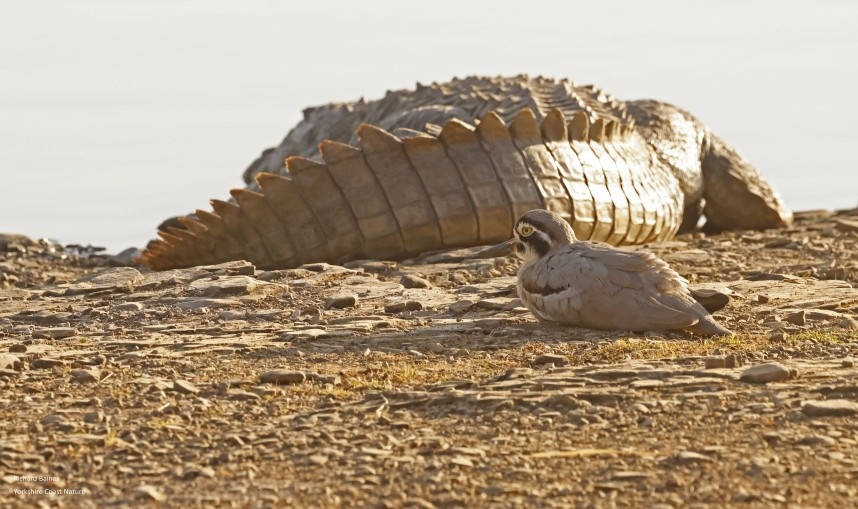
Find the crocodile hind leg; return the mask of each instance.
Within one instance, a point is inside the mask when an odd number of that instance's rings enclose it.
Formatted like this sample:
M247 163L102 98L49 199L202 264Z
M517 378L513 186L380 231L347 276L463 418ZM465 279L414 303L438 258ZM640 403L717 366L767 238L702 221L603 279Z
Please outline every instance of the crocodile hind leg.
M729 145L711 132L706 132L706 145L702 157L702 171L703 175L706 223L704 227L706 231L718 231L732 229L762 229L783 227L792 224L793 216L780 197L752 165L743 158Z

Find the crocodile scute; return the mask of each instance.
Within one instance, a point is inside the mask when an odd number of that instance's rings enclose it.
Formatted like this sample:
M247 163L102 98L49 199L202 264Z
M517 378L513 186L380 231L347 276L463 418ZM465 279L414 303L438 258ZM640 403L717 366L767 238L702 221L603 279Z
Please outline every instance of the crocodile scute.
M198 210L192 215L166 222L138 259L154 271L244 259L264 268L288 268L315 262L341 263L353 259L402 259L432 250L490 244L508 239L515 218L531 209L544 208L558 213L571 224L578 238L600 240L616 245L662 241L698 225L702 214L708 230L774 228L790 224L793 216L777 194L750 163L685 110L657 101L619 101L594 86L579 86L569 81L520 75L515 77L474 77L418 86L415 90L389 92L382 100L332 104L305 110L303 119L276 148L266 150L245 172L246 188L231 190L232 200L211 200L212 211Z

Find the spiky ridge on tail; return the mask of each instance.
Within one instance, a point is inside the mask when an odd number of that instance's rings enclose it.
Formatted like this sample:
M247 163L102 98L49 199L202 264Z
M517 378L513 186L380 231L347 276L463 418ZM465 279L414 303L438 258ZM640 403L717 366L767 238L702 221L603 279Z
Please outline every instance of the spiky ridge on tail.
M515 216L538 207L555 211L570 222L579 238L606 241L615 245L642 243L671 238L680 226L684 198L677 179L628 122L600 119L591 122L588 114L580 111L568 122L560 108L549 111L540 125L532 109L521 109L507 126L499 114L489 111L473 126L458 120L447 121L437 136L406 130L396 131L401 137L366 123L357 129L357 147L328 140L318 146L323 163L299 157L286 158L284 176L261 172L256 177L260 192L243 189L231 190L235 203L212 199L213 212L198 210L195 218L182 218L185 229L169 227L141 253L140 262L155 270L246 259L263 268L286 268L319 261L335 263L358 258L399 259L436 249L489 244L509 238Z

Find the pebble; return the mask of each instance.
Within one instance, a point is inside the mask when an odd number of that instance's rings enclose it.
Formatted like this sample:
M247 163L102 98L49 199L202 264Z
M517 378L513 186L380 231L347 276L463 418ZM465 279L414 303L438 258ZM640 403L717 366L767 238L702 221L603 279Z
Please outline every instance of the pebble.
M0 369L4 369L19 370L23 367L23 363L17 356L6 354L0 354Z
M217 276L217 279L202 278L194 281L190 284L190 288L205 297L210 297L214 298L241 295L245 295L253 292L260 284L254 278L242 275L236 276Z
M406 274L401 277L399 283L403 286L408 289L425 288L432 288L432 283L426 279L410 274Z
M723 357L711 357L704 360L705 369L713 369L726 368L726 359Z
M740 376L740 381L751 383L763 383L778 382L786 380L791 377L791 371L784 366L778 363L767 363L750 367L744 370Z
M121 312L125 311L132 312L138 312L144 310L144 304L137 302L127 302L120 304L116 305L113 309Z
M105 414L99 411L92 411L84 414L83 417L83 421L86 423L95 424L105 422L106 418Z
M858 415L858 402L842 399L834 399L830 400L810 400L805 402L802 407L802 414L813 417L840 416L851 416Z
M337 295L327 298L325 302L325 309L342 309L356 307L359 301L358 295L353 294L340 294L342 295Z
M155 487L150 485L140 485L134 489L133 493L136 498L148 499L152 500L156 502L165 502L168 498Z
M34 359L31 363L31 367L35 369L48 369L61 366L65 363L62 360L43 357L43 358Z
M822 435L808 435L801 439L799 442L800 445L807 445L814 446L819 445L832 446L836 444L836 440L828 436Z
M784 317L783 321L790 323L795 325L802 326L806 324L806 313L803 309L799 311L795 312Z
M304 382L307 378L307 376L304 372L284 369L275 369L260 373L259 378L261 383L282 384L295 384Z
M56 327L54 328L48 328L36 329L33 333L33 337L37 338L63 339L74 336L76 332L75 328L69 327Z
M684 451L677 454L675 458L678 463L683 464L691 464L703 462L709 462L714 461L709 457L699 453L688 451Z
M568 360L565 356L554 354L542 354L537 357L532 361L531 365L537 366L549 364L553 364L555 366L564 366L568 364Z
M464 299L451 303L448 307L449 313L456 315L464 313L468 311L475 305L477 301L468 299Z
M204 298L192 297L187 297L178 300L174 305L178 308L188 310L194 310L206 308L221 308L234 306L238 306L240 302L236 300L232 299Z
M17 343L9 346L9 352L12 353L24 353L28 351L27 345L26 345L22 343Z
M841 361L841 366L845 368L851 368L855 366L855 361L851 359L845 359ZM11 352L11 347L10 350Z
M82 383L90 383L99 381L101 373L99 369L72 369L70 372L71 379L77 382Z
M199 389L194 384L189 381L181 379L177 379L173 381L173 390L182 394L189 395L195 394L199 393Z
M844 317L837 322L837 326L844 329L851 330L858 330L858 321L850 317Z
M422 303L418 301L405 301L391 304L385 305L384 309L385 313L392 314L398 313L406 311L418 311L423 309Z

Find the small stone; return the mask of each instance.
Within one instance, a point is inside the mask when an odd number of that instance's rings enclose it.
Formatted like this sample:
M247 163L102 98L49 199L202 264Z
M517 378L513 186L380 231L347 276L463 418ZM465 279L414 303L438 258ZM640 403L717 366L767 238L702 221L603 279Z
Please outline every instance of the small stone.
M261 383L282 384L295 384L304 382L307 378L307 376L304 372L284 369L274 369L261 373L259 377Z
M134 489L133 493L136 498L149 499L158 502L163 502L167 500L167 497L159 491L156 487L149 485L140 485Z
M418 311L422 309L422 303L418 301L406 301L404 302L399 302L391 304L385 305L384 309L385 313L392 314L398 313L406 311Z
M173 380L173 390L182 394L189 395L195 394L199 393L199 389L195 385L189 381L180 379Z
M330 385L334 386L339 385L343 382L340 376L335 374L326 374L310 373L306 373L307 380L315 382L324 385Z
M802 407L802 413L808 416L813 417L840 416L849 416L858 415L858 402L842 399L834 399L830 400L812 400L806 401Z
M357 306L359 300L357 295L353 294L341 294L343 295L338 295L327 298L325 302L325 309L343 309Z
M705 369L713 369L726 368L726 359L723 357L711 357L706 359L705 360Z
M729 302L732 291L725 287L717 288L705 288L691 289L692 297L704 307L709 313L714 313L726 307Z
M215 298L228 296L243 295L251 293L260 285L254 278L243 275L235 276L212 276L218 279L201 278L194 281L190 284L190 288L205 297L210 297Z
M761 303L768 303L770 300L771 299L767 296L762 294L758 294L760 295L757 295L757 301Z
M767 363L758 365L745 369L740 376L740 381L751 383L766 383L783 381L788 379L792 376L790 370L778 363Z
M477 301L468 299L464 299L455 302L449 305L448 309L451 314L458 315L464 313L468 311L475 305Z
M85 423L95 424L104 422L106 418L104 413L97 411L92 411L84 414L83 419Z
M838 327L849 330L858 330L858 321L850 317L844 317L836 323Z
M630 405L629 405L628 409L631 411L640 413L644 414L648 414L651 412L649 408L645 405L641 403L634 403Z
M845 359L841 361L841 366L845 368L851 368L855 366L855 364L854 360L850 359Z
M186 297L178 300L174 305L178 308L188 310L197 310L209 308L221 308L240 305L239 300L229 299L206 298L198 297Z
M694 452L688 451L683 451L676 455L676 459L678 463L683 464L691 464L705 462L713 462L712 458L702 454Z
M565 356L553 354L542 354L535 358L531 364L535 366L543 365L548 364L552 364L555 366L564 366L568 364L568 360Z
M71 327L57 327L53 328L44 328L35 330L32 337L36 338L64 339L76 335L76 330Z
M230 400L234 400L241 401L257 401L261 399L259 395L252 392L245 391L238 389L230 389L227 394Z
M97 369L72 369L70 372L71 379L77 382L82 383L90 383L99 381L101 372Z
M14 355L4 354L0 354L0 369L5 369L18 370L22 369L23 365L22 361L18 357Z
M9 350L10 353L24 353L28 351L27 345L26 345L22 343L18 343L10 345Z
M410 289L419 288L430 288L433 286L432 283L425 279L411 274L407 274L402 276L399 282L402 285L406 288Z
M49 369L61 366L65 363L63 361L58 359L44 358L40 358L38 359L34 359L31 363L31 367L35 369Z
M66 423L68 420L66 416L62 414L49 414L40 419L40 423L44 425L48 425L61 424Z
M319 466L325 465L328 461L328 456L323 455L319 454L309 455L308 460L313 464Z
M144 304L137 302L126 302L121 304L116 305L113 309L116 311L124 312L138 312L144 310Z
M804 445L817 446L817 445L832 446L836 444L836 439L823 435L808 435L801 439L799 442L800 445Z
M788 315L782 320L795 325L802 326L806 324L806 314L804 310L801 310Z
M744 361L743 357L735 354L728 354L725 358L726 368L732 369L743 365Z

